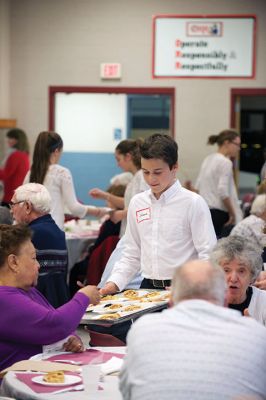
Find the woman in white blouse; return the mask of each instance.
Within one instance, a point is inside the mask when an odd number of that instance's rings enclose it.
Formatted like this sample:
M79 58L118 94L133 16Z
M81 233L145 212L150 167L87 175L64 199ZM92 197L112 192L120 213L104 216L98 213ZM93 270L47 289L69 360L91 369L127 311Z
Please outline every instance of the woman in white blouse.
M64 208L66 206L73 216L81 218L90 215L98 217L102 217L107 212L106 208L99 208L92 206L84 205L78 202L76 196L71 172L65 167L58 165L59 160L63 150L63 141L59 134L54 132L44 131L39 134L34 148L33 157L33 161L31 169L25 178L24 183L33 182L43 184L48 190L52 199L52 204L51 215L59 227L63 230L64 218Z
M233 225L242 219L242 213L238 203L238 199L233 174L233 165L231 159L237 157L241 144L240 136L236 131L230 130L223 130L220 134L208 136L208 144L212 145L217 143L218 147L218 151L207 156L203 162L196 183L195 188L206 201L210 209L211 214L216 234L219 237L224 226L227 225Z
M115 153L115 157L118 165L123 171L132 173L133 177L126 187L124 198L116 196L97 188L90 190L89 194L94 198L99 199L103 199L111 203L117 210L113 212L111 218L114 223L121 221L120 238L124 235L126 227L127 217L127 208L132 197L136 194L149 189L143 177L141 166L140 147L142 143L142 139L124 139L116 146Z

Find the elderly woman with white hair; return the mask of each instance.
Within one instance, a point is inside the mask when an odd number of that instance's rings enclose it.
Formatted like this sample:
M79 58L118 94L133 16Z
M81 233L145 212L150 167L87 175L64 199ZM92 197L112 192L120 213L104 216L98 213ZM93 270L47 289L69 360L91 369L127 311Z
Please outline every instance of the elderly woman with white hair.
M220 265L223 269L225 273L228 287L228 296L227 298L229 307L240 311L244 315L249 315L264 325L266 325L266 292L257 288L252 285L256 280L261 271L263 265L260 250L254 243L249 241L242 237L238 236L229 236L219 240L210 255L211 262Z
M265 248L266 244L266 235L264 232L264 228L266 225L266 194L259 194L254 200L251 207L250 215L246 218L239 222L231 231L230 235L235 235L243 237L247 240L252 241L261 247ZM266 254L264 260L266 263Z

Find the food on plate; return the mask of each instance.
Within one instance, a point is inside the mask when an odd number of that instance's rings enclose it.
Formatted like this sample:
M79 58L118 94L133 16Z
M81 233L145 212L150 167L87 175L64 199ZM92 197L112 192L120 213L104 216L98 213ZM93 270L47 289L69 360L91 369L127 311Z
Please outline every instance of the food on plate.
M123 292L123 296L129 298L133 299L134 298L139 298L138 292L135 290L130 289L128 290L127 290Z
M143 297L141 298L140 298L139 302L148 303L150 303L156 301L152 298Z
M170 298L170 291L166 291L166 293L161 295L161 297L160 295L161 300L169 300Z
M99 319L104 320L112 320L117 319L121 317L121 315L117 313L113 313L115 314L104 314L100 317L99 318Z
M123 310L124 311L131 311L140 310L141 308L141 306L135 305L128 305L130 306L126 306Z
M155 291L154 292L150 292L145 295L144 297L148 298L152 298L156 296L160 296L161 294L161 292Z
M116 295L108 295L104 296L101 300L102 301L114 300L118 298L118 296Z
M119 308L123 307L123 305L118 303L114 304L113 304L107 307L104 308L107 310L112 310L121 309Z
M64 383L65 381L65 376L64 371L59 370L57 371L48 372L43 378L43 381L50 383Z

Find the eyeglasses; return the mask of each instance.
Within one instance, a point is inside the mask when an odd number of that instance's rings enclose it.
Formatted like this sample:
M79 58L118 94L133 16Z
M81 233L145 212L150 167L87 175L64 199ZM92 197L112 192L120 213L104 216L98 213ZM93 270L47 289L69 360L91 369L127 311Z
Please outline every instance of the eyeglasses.
M237 143L237 142L232 141L229 143L231 143L235 145L239 148L241 148L241 143Z
M9 203L9 207L11 208L17 204L25 202L27 200L22 200L20 201L15 202L11 201Z

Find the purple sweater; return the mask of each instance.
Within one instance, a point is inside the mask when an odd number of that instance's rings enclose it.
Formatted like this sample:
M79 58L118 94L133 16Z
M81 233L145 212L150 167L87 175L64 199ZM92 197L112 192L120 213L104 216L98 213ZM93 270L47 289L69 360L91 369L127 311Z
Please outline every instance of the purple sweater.
M18 288L6 286L0 286L0 308L1 312L0 325L0 370L5 368L20 360L27 359L34 355L42 352L42 346L54 343L65 338L74 332L78 325L89 303L88 297L81 293L77 293L69 302L58 308L54 309L42 295L39 291L33 288L27 292Z

